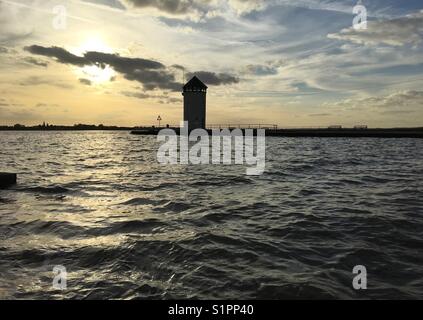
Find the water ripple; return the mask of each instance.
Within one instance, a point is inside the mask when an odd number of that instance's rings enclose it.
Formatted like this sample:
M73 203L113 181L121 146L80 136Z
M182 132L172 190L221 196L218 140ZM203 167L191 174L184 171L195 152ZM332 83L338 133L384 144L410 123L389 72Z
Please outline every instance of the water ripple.
M160 166L156 160L157 144L154 137L134 137L125 132L26 132L14 133L2 132L0 136L0 171L14 171L19 173L19 184L10 190L0 190L0 298L57 299L157 299L200 298L283 299L357 299L420 298L423 294L423 238L423 186L420 178L423 171L423 142L419 140L269 138L267 142L267 171L260 177L247 177L243 166ZM68 290L62 294L51 288L51 272L54 265L65 265L68 272ZM359 292L352 289L352 268L357 265L366 265L368 272L368 290Z

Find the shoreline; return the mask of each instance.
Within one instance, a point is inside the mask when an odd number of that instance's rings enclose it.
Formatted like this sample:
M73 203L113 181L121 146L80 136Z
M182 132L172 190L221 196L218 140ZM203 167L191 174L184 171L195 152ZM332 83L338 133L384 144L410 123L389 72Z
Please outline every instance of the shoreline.
M341 129L331 129L328 128L324 129L274 129L266 130L266 137L315 137L338 138L419 138L423 138L423 128L399 128L377 129L353 129L349 128ZM136 135L157 135L159 130L157 129L146 129L131 130L131 134ZM179 133L179 128L168 128L175 130L178 135ZM207 130L208 134L212 135L212 130ZM241 129L245 135L246 129Z
M361 138L423 138L423 127L416 127L414 128L369 128L365 129L347 128L338 128L334 129L330 128L309 128L275 129L266 129L266 137L306 137ZM95 131L99 132L116 131L127 131L134 135L157 135L159 131L166 128L140 127L115 127L93 128L85 128L63 127L56 127L47 128L29 127L20 128L6 127L0 127L0 132L70 132ZM179 128L171 128L170 129L175 130L178 135L179 133ZM212 135L212 130L208 129L207 132ZM245 134L245 129L241 129ZM235 128L230 128L230 130L237 129Z

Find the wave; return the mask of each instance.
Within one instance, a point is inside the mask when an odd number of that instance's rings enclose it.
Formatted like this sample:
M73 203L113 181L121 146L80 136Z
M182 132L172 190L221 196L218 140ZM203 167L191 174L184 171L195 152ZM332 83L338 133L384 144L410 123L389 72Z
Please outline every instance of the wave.
M169 202L166 200L155 200L147 198L141 198L135 197L137 198L133 198L121 203L118 204L123 205L134 206L149 205L158 205L163 204Z
M25 138L18 141L14 135L3 136L5 152L0 154L0 163L11 167L2 169L20 172L18 186L0 192L0 273L5 281L0 281L0 291L6 292L6 298L48 299L58 297L57 292L50 290L52 265L65 265L69 272L69 289L63 296L70 299L187 299L283 299L422 298L423 259L421 231L423 227L423 196L420 179L423 146L416 140L391 140L388 147L373 139L269 139L266 172L261 176L249 177L242 166L159 166L155 158L155 139L140 136L135 139L125 133L91 133L64 133L59 135L24 133ZM358 294L351 288L353 266L363 264L368 268L370 290ZM39 150L43 150L43 158L35 157ZM14 286L13 292L6 291L9 284Z
M29 192L43 194L62 194L70 192L70 190L64 187L60 186L52 186L44 187L39 186L35 187L31 187L19 189L20 191L24 191Z

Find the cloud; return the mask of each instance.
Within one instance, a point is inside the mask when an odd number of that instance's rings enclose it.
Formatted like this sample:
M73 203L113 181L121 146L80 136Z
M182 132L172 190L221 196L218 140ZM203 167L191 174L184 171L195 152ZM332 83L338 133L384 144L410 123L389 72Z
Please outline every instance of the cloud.
M36 120L40 118L40 116L32 111L28 109L16 110L6 109L0 108L0 116L3 121L13 121L32 120Z
M185 67L181 66L182 65L174 64L176 65L172 65L171 67L181 71L186 71Z
M349 0L339 0L335 1L323 0L299 0L295 1L289 0L82 0L82 2L104 5L114 9L147 9L152 8L164 14L179 16L193 13L204 18L210 18L218 16L223 16L228 10L240 15L246 14L255 11L262 11L269 7L280 6L280 5L311 10L339 12L339 13L350 14L352 7L357 1L353 3ZM373 0L373 3L365 3L369 10L369 15L374 17L378 16L385 17L390 13L394 13L398 11L398 7L394 5L383 6L387 0ZM412 0L405 4L401 4L401 8L416 9L420 8L416 2L414 5Z
M239 82L238 78L230 74L224 73L218 73L203 71L197 71L199 72L189 73L187 74L188 78L193 78L191 77L196 76L206 84L209 85L213 85L217 86L222 85L235 84Z
M166 98L168 99L160 100L159 99L158 103L164 105L166 104L169 105L173 105L177 104L181 105L182 103L182 99L172 98Z
M247 67L246 65L245 71L248 75L249 74L257 76L261 76L276 75L278 72L277 68L273 66L263 65L248 65Z
M310 114L307 116L312 117L327 117L332 115L329 113L318 113L316 114Z
M396 111L399 113L403 110L421 110L423 103L423 91L409 90L405 90L392 93L388 95L382 96L374 96L361 98L351 99L347 99L334 103L328 103L323 106L329 107L333 107L345 109L361 109L370 108L377 109L383 112L391 112Z
M141 8L151 7L168 13L177 14L182 14L186 13L196 7L196 2L192 0L126 0L126 2L134 7Z
M152 95L144 92L140 92L122 91L121 94L128 97L132 98L143 99L141 100L148 99L156 99L161 104L171 104L182 103L182 99L178 98L171 97L166 94L160 95Z
M193 14L205 17L214 17L218 12L222 15L222 7L228 7L238 14L242 14L261 9L274 2L275 1L255 0L228 0L224 1L210 0L124 0L123 3L125 3L127 8L153 8L164 13L174 15L182 15ZM105 0L99 0L103 2Z
M98 52L88 52L84 55L86 59L93 64L99 65L104 68L107 64L110 66L116 71L124 75L127 80L140 82L146 90L150 90L159 89L175 91L179 91L181 88L181 84L175 81L175 77L173 73L167 70L163 64L159 62L151 60L136 58L130 58L122 57L116 54L110 54Z
M38 108L45 108L49 106L49 105L45 103L40 102L36 104L35 107Z
M84 57L80 57L73 54L62 48L58 47L44 47L36 45L32 45L23 49L33 54L38 55L54 58L59 62L64 64L68 64L75 65L82 67L86 65L94 64Z
M0 119L5 122L18 122L24 119L29 120L36 120L39 116L34 110L20 104L5 101L3 98L0 102Z
M263 9L265 6L272 3L272 1L258 0L228 0L229 5L234 9L240 14L241 14L255 10Z
M416 45L421 43L423 39L423 10L420 12L389 20L369 21L367 29L363 30L356 30L353 28L342 29L339 33L328 34L328 38L353 42L363 44L384 44L394 46L402 46L408 44Z
M47 78L43 78L36 76L31 76L18 83L22 86L30 86L47 85L57 87L63 89L70 89L74 88L72 86L62 82L58 82L57 79Z
M13 45L32 36L33 32L33 28L27 23L22 23L29 15L22 10L16 10L12 4L12 2L7 2L0 1L0 44L7 45Z
M166 67L161 63L156 61L144 59L137 58L133 58L121 57L121 55L98 52L88 52L83 56L88 62L85 64L98 64L102 65L106 64L111 66L120 72L125 73L131 72L133 69L140 70L152 69L156 70L159 69L163 69Z
M123 57L117 54L111 54L99 52L86 52L82 57L75 55L60 47L45 47L35 45L24 48L25 50L33 54L45 56L53 58L59 63L75 65L81 67L89 65L96 65L104 69L107 65L111 67L116 71L124 75L127 80L136 81L140 82L147 90L160 89L178 91L181 87L180 83L175 82L175 76L169 71L167 71L165 66L159 62L151 60L138 58L131 58Z
M82 0L83 2L102 5L108 6L115 9L121 9L121 10L125 9L125 6L118 0Z
M80 83L85 85L90 86L92 85L92 81L91 81L88 79L81 78L83 79L79 79L79 81Z
M123 74L125 79L132 81L136 81L142 84L144 89L149 90L160 89L164 90L177 91L181 91L182 83L176 82L174 73L169 69L174 68L184 68L181 66L175 65L169 68L157 61L145 59L123 57L117 54L113 54L98 52L87 52L82 56L75 55L60 47L44 47L36 45L23 48L27 51L33 54L54 58L57 62L74 65L81 67L89 65L95 65L102 68L108 66L112 67L115 71ZM189 76L197 75L205 82L210 85L218 85L238 83L239 79L232 75L224 73L216 73L204 71L189 74Z
M122 91L121 94L128 97L140 99L148 99L154 96L151 95L146 93L140 92L134 92L126 91Z
M32 57L25 57L23 60L24 62L38 66L45 67L49 66L48 65L48 62L41 61L36 59Z

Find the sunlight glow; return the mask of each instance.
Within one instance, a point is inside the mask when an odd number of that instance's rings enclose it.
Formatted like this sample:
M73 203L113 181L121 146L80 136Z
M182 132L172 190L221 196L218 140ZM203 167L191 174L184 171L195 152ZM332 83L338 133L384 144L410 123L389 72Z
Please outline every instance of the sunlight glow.
M109 66L101 67L92 65L94 66L86 66L77 70L80 76L91 81L94 84L103 84L112 80L115 75L115 71ZM76 50L78 54L82 55L86 52L91 51L106 53L113 53L113 49L108 46L102 39L101 36L94 35L87 38L85 42L78 48Z
M111 81L113 78L115 74L114 70L108 66L104 68L103 68L96 66L87 66L79 70L83 73L83 77L84 77L91 81L95 84L100 84Z

